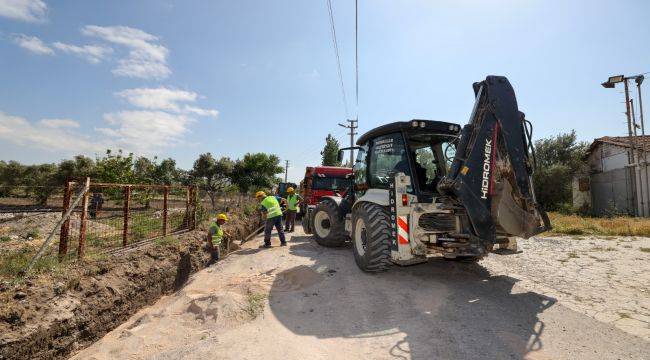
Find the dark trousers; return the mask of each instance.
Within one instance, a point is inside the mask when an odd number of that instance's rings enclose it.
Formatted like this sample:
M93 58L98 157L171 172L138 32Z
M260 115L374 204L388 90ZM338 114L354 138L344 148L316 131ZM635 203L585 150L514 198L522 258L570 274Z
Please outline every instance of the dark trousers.
M265 227L264 232L265 236L264 237L264 243L270 245L271 241L270 240L273 227L275 227L278 233L281 243L286 243L285 236L283 231L282 222L282 216L277 216L275 217L266 219Z
M208 261L208 266L209 266L217 262L221 257L221 246L219 245L215 245L211 248L210 252L211 254L211 258L209 262Z
M286 214L285 227L285 231L294 231L297 211L295 210L287 210Z

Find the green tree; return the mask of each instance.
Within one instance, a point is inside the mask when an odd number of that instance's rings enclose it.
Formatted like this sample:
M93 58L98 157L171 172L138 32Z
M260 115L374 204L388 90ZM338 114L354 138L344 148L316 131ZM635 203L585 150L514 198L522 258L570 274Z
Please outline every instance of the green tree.
M135 178L133 169L134 167L134 155L131 153L125 156L121 150L118 150L117 154L113 154L112 150L107 150L105 156L96 159L96 176L98 181L113 183L133 183Z
M95 177L95 163L93 159L81 155L77 155L72 159L64 160L59 163L56 176L58 185L63 185L68 178L75 178L79 179L87 177Z
M236 162L233 170L232 181L239 189L243 193L247 193L253 189L269 189L279 181L276 175L281 173L285 170L280 165L280 160L278 156L272 154L258 153L246 153L244 157Z
M23 184L27 186L26 191L29 196L35 198L40 205L45 205L50 195L58 190L57 181L56 182L57 166L54 164L41 164L39 165L32 165L27 167L23 175L24 177L24 182Z
M6 163L4 161L3 164L0 168L0 185L2 186L2 190L3 196L9 196L10 194L14 194L17 190L18 186L24 184L24 177L26 169L26 166L23 165L16 161L10 161Z
M541 205L548 210L557 210L568 207L572 199L572 190L571 186L573 175L585 170L584 157L589 144L582 142L578 142L576 134L574 130L569 133L564 133L535 141L537 167L533 177L536 197Z
M325 140L326 144L321 152L322 158L322 166L341 166L341 164L338 160L338 154L340 146L339 141L330 134L328 134Z
M218 194L226 189L231 183L231 177L235 163L229 157L223 157L217 160L213 157L211 153L205 153L200 155L198 159L194 163L191 173L192 178L199 188L207 193L211 201L212 208L216 210L216 202Z

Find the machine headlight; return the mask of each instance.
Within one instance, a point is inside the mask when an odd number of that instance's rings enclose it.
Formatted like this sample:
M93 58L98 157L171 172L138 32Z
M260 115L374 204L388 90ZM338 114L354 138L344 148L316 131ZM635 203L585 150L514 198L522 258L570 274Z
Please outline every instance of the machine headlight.
M413 128L417 128L418 126L418 121L412 121L412 126Z
M420 128L424 128L426 127L426 123L423 121L419 123L420 127Z

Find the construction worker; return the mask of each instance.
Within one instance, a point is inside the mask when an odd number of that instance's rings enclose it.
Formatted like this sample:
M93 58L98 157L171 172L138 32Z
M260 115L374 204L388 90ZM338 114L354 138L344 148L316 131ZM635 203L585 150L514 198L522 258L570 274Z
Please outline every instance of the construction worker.
M211 259L209 265L213 264L220 259L221 247L221 243L223 239L224 235L223 229L220 227L228 221L228 216L222 213L217 215L216 219L211 222L208 229L208 233L207 237L208 243L208 247L211 253Z
M263 247L267 248L271 247L271 233L274 226L278 233L281 242L281 246L286 246L285 233L284 235L282 224L282 211L278 199L274 196L267 196L264 191L257 191L256 196L257 200L261 202L260 210L266 218L264 238L264 243Z
M298 205L299 205L302 199L299 194L295 194L295 190L292 186L287 189L287 199L286 197L287 208L285 226L285 232L293 232L295 227L295 222L298 209Z

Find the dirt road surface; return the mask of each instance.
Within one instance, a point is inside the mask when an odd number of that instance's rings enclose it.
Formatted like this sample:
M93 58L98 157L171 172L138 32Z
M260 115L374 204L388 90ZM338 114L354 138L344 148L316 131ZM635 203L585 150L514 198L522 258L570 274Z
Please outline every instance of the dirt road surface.
M482 264L464 264L438 260L410 267L395 267L385 274L363 274L354 263L351 248L329 249L320 247L299 230L290 239L290 247L279 247L275 240L273 249L258 249L261 239L245 244L243 249L211 267L194 275L183 290L161 299L154 305L141 311L95 344L76 355L76 359L339 359L643 359L650 355L650 342L570 308L555 299L517 285L518 279L492 272Z

